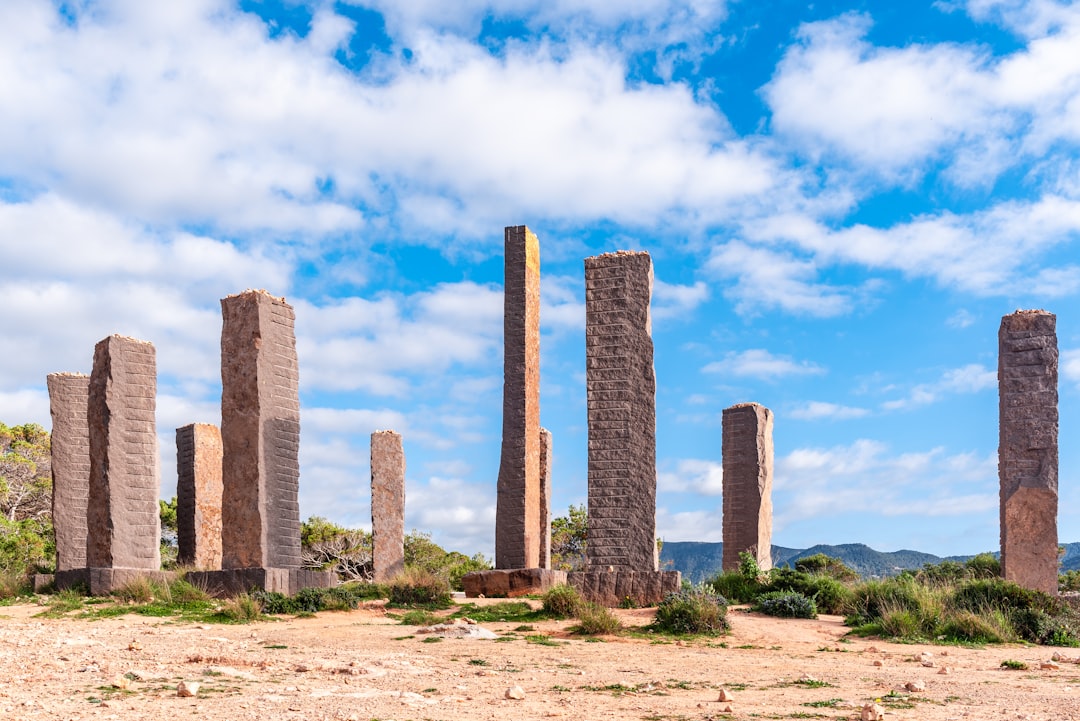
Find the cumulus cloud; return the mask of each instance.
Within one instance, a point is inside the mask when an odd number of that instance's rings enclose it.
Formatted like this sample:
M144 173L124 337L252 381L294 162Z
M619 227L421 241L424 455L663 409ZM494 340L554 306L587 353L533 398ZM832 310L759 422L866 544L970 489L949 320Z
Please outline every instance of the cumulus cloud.
M973 453L948 454L940 447L927 451L892 454L888 445L880 441L861 439L850 444L824 448L799 448L777 459L774 490L775 528L779 531L794 521L831 516L840 512L886 516L957 516L988 511L997 507L996 453L984 456Z
M721 462L698 459L681 459L677 461L665 463L657 475L658 491L664 493L684 493L689 492L707 496L720 496L723 490L723 468Z
M869 414L868 410L864 408L848 406L827 402L817 401L811 401L785 414L789 417L798 420L820 420L824 419L835 420L843 420L863 417Z
M809 361L797 361L787 356L775 355L764 349L751 349L739 352L735 351L728 352L722 360L709 363L701 369L704 372L770 380L793 376L818 375L825 373L825 369Z
M980 364L969 364L962 367L945 371L937 382L929 384L921 384L914 386L904 398L884 402L881 406L885 411L906 410L933 403L950 394L973 393L997 387L997 370L991 370Z

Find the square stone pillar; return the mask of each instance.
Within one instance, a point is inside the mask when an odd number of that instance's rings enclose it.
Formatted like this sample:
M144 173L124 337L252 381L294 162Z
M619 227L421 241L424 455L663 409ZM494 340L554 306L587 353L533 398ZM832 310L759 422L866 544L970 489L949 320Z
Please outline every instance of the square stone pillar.
M222 571L191 576L220 596L255 589L293 594L304 587L333 585L334 573L302 569L300 553L299 472L299 424L298 361L295 342L293 309L285 300L261 290L250 290L222 299L223 326L221 339L223 480L222 503Z
M1026 310L1003 316L999 332L999 447L1001 564L1003 577L1026 587L1056 595L1058 584L1058 548L1057 525L1058 501L1058 353L1055 315L1041 310Z
M51 440L51 467L53 484L52 513L56 544L56 583L62 588L85 579L87 540L87 516L90 469L89 434L87 418L89 375L74 373L55 373L47 376L52 423Z
M733 406L724 410L722 416L723 510L723 571L738 570L741 552L751 552L762 571L772 568L771 553L772 510L771 495L773 476L773 414L766 408L756 403L746 403Z
M588 423L588 519L587 568L593 570L610 569L614 571L657 571L656 519L655 384L650 309L653 275L649 253L621 251L585 259L586 305L586 367Z
M540 542L539 563L539 569L551 569L551 508L552 486L551 470L552 460L552 434L548 429L540 428L540 521L539 538Z
M540 490L539 357L539 249L537 237L525 225L505 228L504 345L504 378L502 451L497 487L495 554L495 569L537 568L539 564Z
M404 571L404 546L405 526L404 517L406 465L401 435L391 430L374 432L371 436L371 502L373 549L372 559L375 583L387 582Z
M190 424L176 430L177 462L177 479L178 564L206 570L221 569L222 553L222 440L219 428L211 424Z
M87 411L90 461L87 518L88 533L86 555L92 594L106 593L138 576L160 571L160 477L155 415L156 405L156 366L155 349L151 343L113 334L95 346L93 369L89 382Z

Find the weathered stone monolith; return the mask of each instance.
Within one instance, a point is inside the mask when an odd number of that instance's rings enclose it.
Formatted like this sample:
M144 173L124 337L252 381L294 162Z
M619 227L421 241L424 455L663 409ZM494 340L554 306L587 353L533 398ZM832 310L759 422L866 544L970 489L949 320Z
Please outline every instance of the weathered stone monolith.
M375 582L380 583L388 581L404 571L404 542L405 528L404 517L406 464L401 435L391 430L372 432L370 453L371 483L371 503L373 546L372 562Z
M504 347L503 431L501 459L497 487L495 554L495 569L537 568L539 564L540 490L539 357L539 246L537 237L525 225L505 228Z
M220 570L222 558L222 526L221 515L222 493L222 462L223 454L221 434L217 426L210 424L190 424L176 430L177 462L177 499L178 563L206 570Z
M540 428L540 519L539 538L540 542L539 561L539 568L546 569L551 569L551 506L552 484L551 474L552 454L552 434L547 428Z
M220 595L255 588L292 594L304 587L332 585L334 573L301 569L300 547L299 478L299 424L298 361L295 342L293 309L285 300L263 291L250 290L222 299L223 324L221 340L223 479L222 508L222 571L190 576Z
M652 262L648 253L619 251L585 259L586 307L586 367L588 427L588 521L587 568L633 571L658 571L656 527L655 379L651 333L650 303L653 280Z
M735 404L722 412L723 520L723 570L738 570L741 552L751 552L762 571L772 568L771 553L772 508L771 496L773 473L773 414L766 408L756 403Z
M89 490L90 462L87 414L89 375L75 373L54 373L47 376L52 423L51 440L51 467L53 483L52 514L57 553L56 568L56 583L61 588L80 582L86 583L87 514Z
M1027 587L1056 595L1058 586L1058 551L1057 524L1058 502L1058 356L1055 315L1041 310L1027 310L1003 316L999 332L999 447L1001 564L1003 577Z
M151 343L113 334L95 346L93 369L89 382L87 411L90 463L87 516L88 532L86 554L91 593L105 593L139 576L160 571L160 475L155 415L156 403L156 366L155 349Z

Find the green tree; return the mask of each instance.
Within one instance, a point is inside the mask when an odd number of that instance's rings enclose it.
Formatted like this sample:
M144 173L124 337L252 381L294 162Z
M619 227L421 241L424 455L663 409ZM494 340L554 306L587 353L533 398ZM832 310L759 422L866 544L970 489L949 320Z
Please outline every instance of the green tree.
M551 552L551 563L553 570L576 571L583 570L585 566L585 552L587 541L587 510L585 505L571 505L566 516L555 517L552 521Z
M313 516L301 524L301 562L305 568L335 571L342 580L369 580L373 577L372 554L372 535L360 529L348 529L318 516Z
M51 437L40 425L31 423L18 426L7 426L0 422L0 572L11 575L24 576L35 571L50 571L55 557L55 543L51 519L52 484L51 479Z
M177 516L178 508L177 497L173 496L168 502L159 498L159 514L161 530L160 547L161 562L162 568L168 570L176 567L178 555L178 520Z

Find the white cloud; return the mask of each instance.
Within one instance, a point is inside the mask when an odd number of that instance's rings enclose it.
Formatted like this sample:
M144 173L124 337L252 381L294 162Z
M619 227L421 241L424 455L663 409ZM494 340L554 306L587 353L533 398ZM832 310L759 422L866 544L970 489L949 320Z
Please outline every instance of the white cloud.
M969 364L962 367L945 371L936 383L917 385L911 389L907 397L882 403L883 410L905 410L937 402L944 394L975 393L998 386L996 370L991 370L980 364Z
M691 285L669 284L655 278L653 289L652 317L657 319L674 318L685 318L709 298L709 288L703 281L697 281Z
M869 516L961 516L989 511L998 507L996 453L983 456L973 453L946 454L943 448L891 455L888 444L861 438L851 444L824 448L801 448L777 459L774 484L775 528L777 532L793 522L845 513Z
M336 299L320 306L301 299L296 304L299 353L302 367L301 382L306 389L361 390L377 395L403 396L408 393L417 374L439 375L452 367L486 370L497 369L500 356L503 296L500 288L466 282L441 284L432 290L408 296L385 294L373 300L354 297Z
M707 496L720 496L723 490L723 472L722 463L715 461L696 459L680 459L674 463L674 470L661 469L657 474L658 492L667 493L684 493L689 492ZM662 465L668 469L673 465L669 462Z
M1060 373L1063 378L1080 386L1080 349L1068 349L1060 351L1059 358L1059 363Z
M715 248L705 265L705 270L717 279L736 279L734 284L725 289L724 295L735 302L738 313L745 314L760 309L776 308L797 315L827 317L845 314L852 309L853 290L818 282L819 266L813 259L801 258L789 253L733 241Z
M946 325L953 328L961 329L969 327L975 323L976 319L974 315L965 309L960 309L946 320Z
M722 542L722 506L707 510L673 511L660 505L657 510L657 532L659 537L667 541Z
M810 375L819 375L825 373L825 369L808 361L796 361L788 356L777 356L764 349L751 349L740 352L728 352L722 360L709 363L701 371L709 373L719 373L741 377L749 377L767 380L773 380L784 377Z
M828 402L810 401L804 405L787 413L788 417L799 420L819 420L823 419L838 420L843 420L863 417L869 414L868 409L841 405Z

